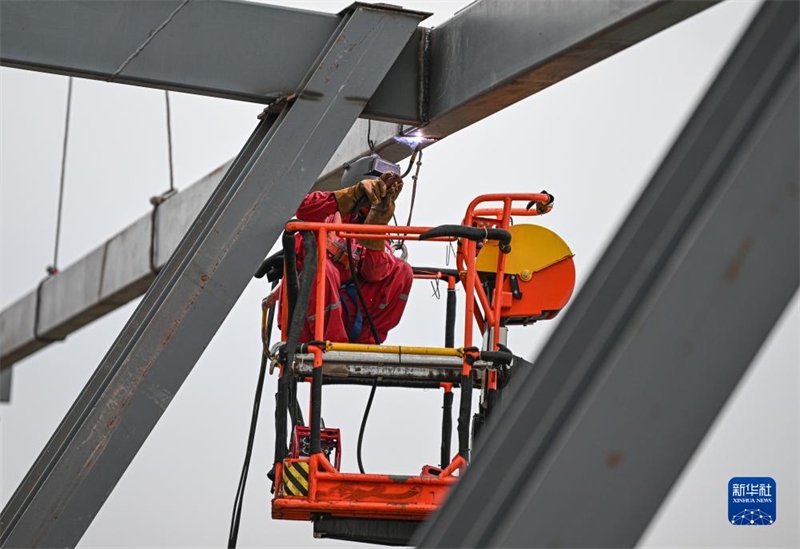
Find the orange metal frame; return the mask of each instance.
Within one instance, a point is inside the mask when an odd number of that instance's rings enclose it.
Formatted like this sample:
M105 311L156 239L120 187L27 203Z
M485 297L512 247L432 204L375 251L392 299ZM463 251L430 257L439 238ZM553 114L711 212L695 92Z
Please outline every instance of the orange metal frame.
M273 519L309 520L320 514L345 517L421 520L437 509L444 499L449 488L467 466L466 460L458 453L438 476L403 476L376 474L341 473L331 465L324 453L318 452L308 458L288 459L275 465L275 497L272 504ZM488 328L500 329L505 261L505 254L498 254L496 281L491 306L476 269L477 242L449 237L439 237L430 241L457 241L457 265L466 294L463 348L473 347L473 317L484 334ZM417 240L431 227L368 225L337 223L321 223L293 221L286 224L286 231L313 231L317 240L316 301L314 339L322 342L324 335L325 282L328 232L335 232L340 238ZM519 193L515 194L490 194L479 196L469 204L462 224L469 227L509 229L512 216L539 216L536 209L512 207L515 201L547 203L551 197L543 193ZM294 461L309 461L308 496L294 496L284 493L282 482L284 467ZM455 278L433 271L414 276L421 279L448 278L448 287L455 287ZM322 368L324 348L311 346L315 368ZM462 374L468 376L472 373L468 356L477 354L468 350L464 355ZM282 324L282 340L286 341L287 322L284 317ZM500 202L502 207L478 207L490 202ZM496 375L488 377L490 386L496 387ZM286 292L283 292L283 312L287 311Z

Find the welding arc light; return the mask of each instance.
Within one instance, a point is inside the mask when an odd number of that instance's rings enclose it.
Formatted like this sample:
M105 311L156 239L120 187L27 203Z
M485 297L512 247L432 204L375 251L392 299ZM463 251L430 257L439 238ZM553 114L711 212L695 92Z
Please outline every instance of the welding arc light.
M405 145L412 149L432 143L435 140L421 135L400 135L393 137L396 141Z

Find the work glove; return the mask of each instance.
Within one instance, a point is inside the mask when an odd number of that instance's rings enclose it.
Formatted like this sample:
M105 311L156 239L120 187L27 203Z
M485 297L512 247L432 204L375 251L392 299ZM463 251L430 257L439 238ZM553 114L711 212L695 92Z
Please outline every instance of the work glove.
M392 218L395 210L395 200L402 190L403 186L402 179L396 174L384 174L382 177L386 182L388 189L382 199L376 203L372 203L370 210L363 224L387 225ZM385 249L385 244L384 240L376 239L360 239L359 241L365 248L379 251Z
M365 179L355 185L339 190L333 192L336 199L339 211L344 216L350 214L359 200L366 195L369 204L375 204L380 202L386 194L386 182L382 179Z

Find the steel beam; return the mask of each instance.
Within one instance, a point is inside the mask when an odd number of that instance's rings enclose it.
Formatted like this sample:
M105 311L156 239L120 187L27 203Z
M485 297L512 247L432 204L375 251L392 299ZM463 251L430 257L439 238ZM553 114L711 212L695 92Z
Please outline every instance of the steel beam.
M301 10L234 0L211 2L182 0L97 2L93 0L72 0L57 2L46 0L6 0L0 6L0 64L5 66L267 104L296 90L321 49L342 20L342 15ZM421 30L399 58L400 65L387 83L405 95L405 101L397 107L409 113L408 123L417 120L416 92L419 69L418 46L423 34Z
M798 52L800 4L766 1L536 361L536 368L515 378L471 466L436 517L419 534L420 547L630 547L635 544L798 287L800 279L799 136Z
M0 65L261 103L292 93L342 16L238 1L194 2L183 0L97 2L93 0L4 0L0 5ZM364 110L365 117L414 125L431 123L426 133L441 138L575 73L714 4L708 1L686 0L480 0L437 29L418 29Z
M4 547L71 547L75 546L155 425L282 230L286 213L298 205L326 164L423 17L420 13L361 5L342 21L312 64L294 102L276 110L262 121L164 268L0 516L0 544Z
M232 160L163 203L81 259L65 268L56 276L48 278L33 290L0 312L0 367L5 375L12 365L55 341L62 340L75 331L143 294L155 278L157 271L163 267L231 165ZM367 121L359 120L354 125L324 169L313 189L330 189L339 180L342 165L363 155ZM372 123L371 134L380 142L390 141L401 130L398 124Z
M714 4L710 2L635 0L629 2L572 0L513 1L509 0L480 0L429 33L429 48L410 55L409 48L419 40L415 34L367 106L389 118L392 105L409 112L423 104L425 112L404 117L429 120L420 130L384 122L372 123L371 134L381 155L395 162L408 157L410 148L394 138L405 131L442 138L547 87ZM150 268L152 217L148 214L43 285L38 298L34 290L0 313L0 367L7 367L142 294L154 278ZM92 37L102 26L81 27L95 17L108 17L117 10L133 10L132 18L121 31L131 32L146 20L153 26L169 9L159 2L90 2L93 12L84 14L82 2L45 3L12 1L0 3L0 31L16 17L32 29L46 21L69 31L36 41L37 31L26 34L14 29L0 33L0 62L22 67L86 76L109 73L98 70L75 69L67 63L101 64L104 48L92 48ZM243 18L265 25L287 28L313 20L309 27L323 33L335 16L231 2L199 3L185 6L124 72L132 83L151 85L154 80L136 76L135 67L148 68L142 56L152 48L164 67L159 86L204 94L211 87L189 88L185 71L201 69L185 60L196 54L194 49L178 45L215 36L217 50L237 51L236 41L226 48L217 46L225 41L224 30ZM224 174L227 164L161 206L156 216L154 266L161 267ZM332 189L338 182L343 164L370 152L366 145L367 123L361 119L355 124L318 179L315 189ZM237 64L218 53L200 63L208 78L225 75L220 81L232 89L245 86L230 72ZM251 71L249 67L272 63L270 56L254 61L248 55L265 53L251 45L241 59L249 61L247 79L270 78L276 71ZM399 65L421 57L427 62L425 85ZM189 10L213 10L215 34L185 35L203 28L206 16ZM127 36L127 48L111 49L118 63L137 41ZM407 84L414 83L424 100L407 102ZM191 13L194 23L186 28L176 24ZM127 259L123 261L102 261L109 254ZM215 63L225 63L225 72L214 72ZM180 52L179 68L169 60ZM182 79L183 84L166 83L166 78ZM40 297L38 328L35 311ZM231 93L224 97L248 99ZM288 44L301 34L293 32Z
M14 371L10 368L0 371L0 402L10 402L11 389L13 372Z
M608 0L482 0L473 3L432 32L427 106L429 113L421 134L435 138L444 137L568 77L717 3L703 0L642 0L630 1Z

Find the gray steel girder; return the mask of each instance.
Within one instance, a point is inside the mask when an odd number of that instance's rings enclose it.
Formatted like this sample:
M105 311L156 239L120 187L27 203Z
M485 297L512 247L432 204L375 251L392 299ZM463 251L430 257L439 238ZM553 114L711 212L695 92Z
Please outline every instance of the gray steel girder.
M398 118L428 119L421 132L440 139L539 91L710 6L713 2L634 0L630 1L544 0L532 2L509 0L482 0L467 7L449 21L429 33L430 50L408 52L417 45L418 29L368 104L365 112L382 112L385 119L394 108ZM0 312L0 367L6 368L49 344L51 339L60 339L142 294L153 280L150 256L154 246L154 267L161 267L225 172L221 168L160 206L156 216L146 215L44 284L40 294L34 290ZM206 88L190 88L191 78L226 76L221 82L233 89L243 89L256 78L271 79L283 71L252 71L249 67L284 61L261 56L263 52L257 47L242 48L236 36L224 50L240 53L240 62L229 61L224 52L188 63L199 50L184 45L200 39L193 34L210 24L217 43L225 43L224 29L237 28L238 17L247 17L242 36L250 36L250 19L267 28L278 26L278 35L309 20L309 29L323 31L335 16L234 2L187 4L122 73L132 83L152 85L135 70L164 70L162 77L173 77L172 88L206 94ZM88 67L101 64L104 49L91 48L102 25L91 25L94 17L103 19L118 10L134 10L133 17L120 32L133 33L146 13L154 26L168 10L155 2L93 2L89 14L69 1L54 3L28 2L2 1L0 11L0 62L22 67L87 76L95 74ZM368 122L359 119L319 177L314 189L332 189L338 184L342 165L370 152L365 145ZM408 157L410 148L394 138L405 130L397 123L373 122L370 131L381 156L396 162ZM120 64L139 43L127 36L126 48L111 44L107 55ZM36 40L36 27L56 16L55 27L74 30ZM423 82L410 73L420 58L430 58ZM5 28L24 16L29 33ZM244 82L231 73L241 61L247 69ZM195 24L184 29L179 22L191 13ZM317 38L292 31L288 44L301 34L305 42ZM215 19L203 23L202 10L212 10ZM144 62L152 52L161 65ZM427 111L418 117L408 114L418 108ZM247 99L229 92L225 97ZM214 65L225 62L220 73ZM201 71L190 78L186 71ZM179 51L178 62L169 59ZM87 18L75 21L78 12ZM95 73L108 74L109 67ZM103 66L115 65L106 59Z
M193 1L183 0L98 2L93 0L4 0L0 5L0 65L262 103L293 92L342 16L236 1ZM428 134L443 137L575 73L714 4L706 0L480 0L458 13L454 18L434 30L418 29L363 111L365 117L413 125L434 121Z
M423 15L394 9L359 6L350 16L344 18L314 62L296 101L260 124L158 277L0 516L0 544L4 547L71 547L76 545L255 272L256 268L283 229L287 212L296 208L416 28Z
M419 547L633 547L795 292L800 281L799 128L798 62L800 3L766 1L536 361L535 368L515 378L469 470L432 521L418 533Z
M9 402L10 400L13 371L11 368L0 370L0 402Z

